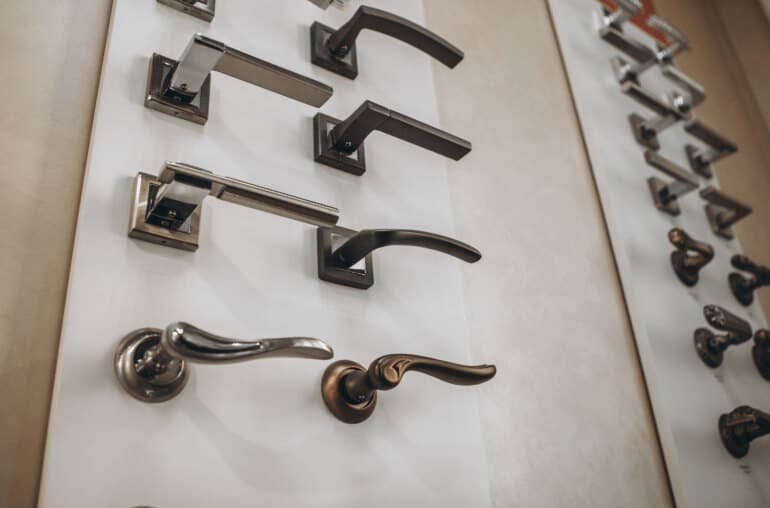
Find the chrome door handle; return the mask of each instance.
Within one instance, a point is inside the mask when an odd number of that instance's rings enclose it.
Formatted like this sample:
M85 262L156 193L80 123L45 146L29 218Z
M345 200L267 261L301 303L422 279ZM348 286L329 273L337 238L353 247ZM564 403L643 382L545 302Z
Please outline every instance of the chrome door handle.
M699 279L699 271L713 259L714 255L714 250L712 246L704 242L697 241L692 238L683 230L679 228L673 228L668 233L669 242L677 249L671 253L670 258L673 269L680 281L688 287L692 287L696 285Z
M770 381L770 330L766 329L760 329L754 335L754 344L752 350L752 354L756 368L757 368L760 374L765 380Z
M139 239L180 249L194 251L198 249L201 210L203 199L210 195L226 201L318 226L331 226L337 223L340 211L333 207L230 178L218 176L206 170L182 163L166 161L158 177L140 171L135 178L130 215L129 236Z
M731 272L728 277L730 287L735 297L742 305L746 306L751 305L754 299L753 292L761 287L770 285L770 267L763 266L755 263L745 255L739 255L737 254L732 256L731 261L732 266L738 270L750 273L751 277L749 278L738 272Z
M384 229L355 231L340 227L322 227L317 229L317 251L318 275L321 280L358 289L367 289L374 284L374 273L372 251L383 247L396 245L422 247L444 253L470 263L478 261L481 257L481 253L473 247L457 240L440 235L421 231ZM333 244L334 237L348 238L342 245L334 249ZM352 267L362 260L365 260L365 268L360 270Z
M628 21L643 8L641 2L637 0L622 0L615 3L619 6L615 11L609 12L603 7L599 25L598 34L602 39L634 60L638 62L644 62L655 58L655 52L645 44L631 37L623 32L622 25Z
M753 211L751 207L731 197L711 186L707 186L698 193L707 203L704 208L708 220L711 228L714 233L728 240L734 237L732 226L740 220L747 216Z
M621 90L642 105L656 112L658 116L647 119L636 113L632 113L628 117L633 134L638 143L652 150L657 150L661 147L657 136L667 128L688 117L688 112L684 112L658 98L653 94L632 81L627 81L621 85Z
M327 407L334 416L346 423L359 423L367 419L375 409L378 390L389 390L398 386L406 372L413 371L420 372L449 383L457 385L476 385L490 380L496 375L496 366L489 365L468 366L416 355L402 354L393 354L380 357L374 360L367 369L354 361L344 360L335 362L328 367L323 375L321 387L322 397Z
M615 3L617 7L614 11L610 11L604 7L602 7L602 15L600 23L600 28L604 28L613 26L618 29L622 28L622 24L630 20L635 15L643 9L643 5L640 0L616 0Z
M215 14L216 5L216 0L157 0L157 2L163 4L172 8L208 22L211 22Z
M250 341L222 337L210 333L184 322L171 323L166 329L148 328L137 329L125 336L118 345L114 359L115 372L122 387L132 396L145 402L160 402L171 399L181 392L190 376L187 362L208 363L229 363L271 357L287 357L317 359L329 359L333 357L333 350L326 342L315 338L299 337L254 340Z
M463 52L440 36L406 19L386 11L366 6L360 6L349 21L336 30L316 21L310 27L311 51L311 62L335 73L354 80L358 75L356 39L361 30L368 29L390 36L410 45L428 54L452 69L464 58Z
M711 147L707 149L702 149L690 144L685 145L685 150L692 169L695 173L710 179L713 175L711 164L737 151L737 145L696 119L688 122L684 125L684 129L690 134Z
M672 161L651 150L646 150L644 154L647 163L676 180L668 183L656 177L647 178L648 185L656 208L675 217L681 213L677 199L698 188L699 184L695 176Z
M379 131L458 161L473 149L470 142L402 114L388 109L371 101L366 101L343 121L318 112L314 118L314 157L315 161L352 174L361 175L366 171L366 165L363 142L368 135L375 131Z
M673 57L680 52L690 48L689 42L682 32L669 23L658 16L653 15L648 18L647 23L650 27L658 30L664 33L671 42L667 45L663 46L658 43L654 50L650 50L650 54L645 58L640 60L636 58L634 62L629 62L621 57L616 57L612 59L612 65L615 71L616 76L621 83L630 80L638 83L638 79L640 75L650 68L656 65L670 64Z
M724 446L731 455L736 458L742 458L748 453L751 440L770 434L770 414L748 406L740 406L729 412L720 416L718 425L721 439Z
M703 310L704 317L711 326L719 330L727 332L723 335L715 335L709 328L696 328L693 338L696 351L703 362L711 368L715 368L722 364L724 351L731 346L743 343L752 338L752 329L749 322L716 305L706 305Z
M145 106L152 109L199 124L205 124L209 116L210 72L217 71L306 104L317 107L322 105L333 95L333 89L327 85L237 50L201 34L194 34L179 61L154 53L151 59L145 97Z
M700 84L682 72L671 63L663 63L660 68L663 75L672 81L678 86L684 89L686 96L675 93L672 94L672 103L680 112L687 113L700 104L705 101L706 96L704 87Z

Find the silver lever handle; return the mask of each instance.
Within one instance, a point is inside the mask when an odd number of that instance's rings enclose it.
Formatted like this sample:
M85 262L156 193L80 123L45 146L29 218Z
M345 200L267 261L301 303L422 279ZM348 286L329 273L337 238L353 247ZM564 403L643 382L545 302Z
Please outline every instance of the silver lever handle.
M217 71L306 104L317 107L322 105L333 95L333 89L329 86L230 47L223 43L196 33L178 61L158 54L152 54L145 103L147 107L200 124L205 124L208 118L210 87L210 72Z
M654 204L661 211L677 217L681 212L677 199L698 188L699 183L694 175L663 156L652 150L646 150L644 154L646 163L673 178L674 182L667 182L656 177L648 177L648 186L651 192Z
M168 6L174 9L185 13L205 21L211 22L213 19L215 14L216 0L156 0L160 3Z
M621 86L621 90L642 105L656 112L658 116L647 119L636 113L630 114L628 118L635 138L639 144L656 151L661 147L657 135L686 117L687 119L687 114L661 100L648 91L632 81L626 81Z
M734 234L731 227L740 220L749 215L753 211L751 207L733 198L711 186L707 186L699 192L700 196L709 203L704 208L711 229L714 233L728 240L733 238Z
M315 338L299 337L254 340L250 341L227 338L210 333L184 322L171 323L166 329L142 328L129 333L119 344L115 356L115 369L118 379L125 390L137 399L147 402L161 402L174 397L182 391L189 377L189 368L185 362L212 363L229 363L271 357L285 357L315 359L329 359L333 357L333 350L326 342Z
M736 144L726 138L697 119L693 119L684 125L684 129L693 136L709 146L709 148L699 148L691 144L685 145L685 150L692 169L697 173L704 177L709 178L713 176L711 164L727 156L737 152L738 148Z
M214 174L209 171L183 163L166 161L158 177L144 173L138 173L135 182L129 236L143 240L185 250L196 250L198 246L200 211L204 197L209 196L317 226L331 226L337 223L340 214L336 208L263 187Z
M636 14L644 8L640 0L616 0L615 2L618 7L616 10L609 12L602 17L602 26L615 25L619 27L624 23L632 18Z

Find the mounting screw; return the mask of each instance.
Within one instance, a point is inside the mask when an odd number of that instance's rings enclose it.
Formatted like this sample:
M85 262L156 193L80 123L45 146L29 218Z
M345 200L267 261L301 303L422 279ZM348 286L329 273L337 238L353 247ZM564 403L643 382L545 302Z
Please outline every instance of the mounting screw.
M167 216L171 218L175 218L177 216L177 212L175 209L171 209L167 211Z

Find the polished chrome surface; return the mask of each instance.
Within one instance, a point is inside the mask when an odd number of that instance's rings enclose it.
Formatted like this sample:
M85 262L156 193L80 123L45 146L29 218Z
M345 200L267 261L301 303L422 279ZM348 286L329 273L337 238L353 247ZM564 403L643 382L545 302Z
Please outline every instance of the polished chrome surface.
M748 453L751 441L760 437L770 434L770 414L748 406L739 406L730 412L721 415L718 424L719 431L722 442L728 452L735 458L742 458Z
M648 177L648 185L656 208L673 216L679 215L681 211L677 199L698 188L699 183L693 174L680 167L672 161L652 150L646 150L644 154L646 162L653 167L675 179L668 183L656 177Z
M711 164L737 151L737 145L703 123L698 120L693 120L686 123L684 127L687 132L710 147L708 148L700 148L690 144L685 145L685 150L692 169L702 176L709 178L713 175Z
M131 332L119 343L115 356L115 372L122 387L134 397L145 402L161 402L174 397L182 391L189 376L189 368L185 362L210 363L230 363L270 357L285 357L315 359L329 359L333 357L333 349L321 339L298 337L252 340L233 339L212 334L187 323L177 321L164 329L144 328Z
M211 22L214 17L216 8L216 0L156 0L160 3L208 22Z
M629 80L636 81L642 73L656 65L671 65L671 60L675 55L684 50L689 48L689 42L682 32L658 16L654 14L648 18L647 23L650 27L658 30L664 33L671 42L664 46L658 45L655 49L651 49L648 58L641 60L637 59L633 62L628 62L621 57L617 57L612 60L612 65L615 71L617 77L621 83Z
M601 20L601 24L602 28L614 25L619 28L622 24L628 21L636 14L643 9L643 5L640 0L616 0L615 3L617 7L614 11L608 11L604 10Z
M665 63L660 66L662 74L669 79L675 84L684 90L687 95L686 97L676 94L672 94L671 100L673 104L680 112L685 113L689 112L695 107L704 102L706 97L704 87L699 83L685 74L671 63Z
M731 226L748 215L753 211L751 207L733 198L711 186L708 186L699 192L700 196L709 203L704 208L708 220L711 228L714 233L726 239L732 239L734 236Z

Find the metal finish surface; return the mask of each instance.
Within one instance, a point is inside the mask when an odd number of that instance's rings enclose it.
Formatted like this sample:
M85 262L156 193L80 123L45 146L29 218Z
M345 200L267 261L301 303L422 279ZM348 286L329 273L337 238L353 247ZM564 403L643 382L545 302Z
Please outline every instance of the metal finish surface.
M661 100L652 93L632 81L626 81L620 86L623 92L644 106L656 112L658 116L647 119L636 113L632 113L628 117L633 135L639 144L653 150L660 150L658 135L681 120L685 118L687 114Z
M684 129L693 136L709 146L711 148L700 148L688 143L685 146L685 152L692 169L698 174L710 179L713 175L711 164L723 158L736 152L738 148L736 144L730 141L714 130L698 120L692 120L685 124Z
M665 47L656 42L656 48L651 51L651 56L645 59L628 62L621 57L616 57L612 59L612 64L615 71L616 75L621 83L629 80L637 82L639 76L652 67L656 65L670 64L671 59L677 54L682 51L689 48L689 42L682 32L658 16L653 14L647 20L647 25L664 33L670 42Z
M210 23L214 17L216 8L216 0L156 0L160 3Z
M361 148L366 137L374 131L379 131L455 160L459 160L473 149L470 142L446 132L367 100L346 119L342 121L327 117L323 118L317 116L314 122L314 136L315 160L353 174L360 175L365 171L365 159L362 151L353 159L346 157L355 154ZM330 132L326 133L324 127L333 122L337 122ZM321 140L324 135L328 137L328 141Z
M724 446L733 457L740 459L747 455L751 441L770 433L770 414L745 405L735 408L732 412L720 415L718 426L721 439Z
M759 373L765 380L770 381L770 330L766 329L760 329L754 335L754 344L752 348L752 356L756 367Z
M329 359L333 357L333 350L329 345L319 339L303 337L264 339L248 341L217 336L184 322L171 323L166 329L142 328L129 333L119 344L115 354L115 372L122 387L132 396L145 402L161 402L173 398L183 390L189 376L189 369L185 362L208 363L212 364L229 363L271 357L283 357L317 359Z
M707 328L699 328L695 330L693 339L696 351L703 362L712 369L722 365L724 352L728 347L746 342L752 337L752 329L750 324L745 320L716 305L706 305L703 309L704 317L711 326L727 333L723 335L716 335Z
M208 118L208 105L210 94L209 80L212 71L216 71L309 105L318 107L324 104L333 94L333 89L327 85L230 47L225 44L198 33L193 35L182 55L178 61L156 54L152 57L148 76L145 103L147 107L200 124L205 124Z
M378 390L389 390L398 386L406 372L414 371L423 373L451 384L460 385L475 385L491 380L497 372L494 365L467 366L422 356L403 354L393 354L380 357L374 360L367 369L357 363L347 360L334 362L326 369L321 384L322 397L327 407L333 415L343 422L352 424L361 422L369 418L376 406Z
M311 60L314 64L351 79L356 79L358 72L356 49L356 39L361 30L368 29L393 37L426 53L450 68L455 67L464 57L463 52L447 41L436 34L413 22L387 11L367 6L360 6L349 21L336 30L316 22L311 26Z
M704 208L709 224L713 232L719 236L728 240L733 238L734 234L731 226L748 215L753 211L751 207L729 196L712 186L708 186L699 192L700 196L709 203Z
M688 235L682 228L673 228L668 233L668 238L670 242L677 250L671 252L670 258L673 269L680 281L687 287L693 287L698 283L700 270L712 260L714 256L714 248L709 244L695 240Z
M755 263L745 255L736 254L731 259L731 263L733 267L741 271L751 273L751 278L747 277L740 273L736 272L731 272L728 277L729 284L735 297L742 305L746 306L751 305L754 299L753 292L761 287L770 285L770 268Z
M648 178L648 183L655 206L660 210L674 216L679 215L681 212L677 199L698 188L699 184L695 177L672 161L652 150L646 150L644 155L647 163L651 166L674 178L675 181L667 183L659 178L653 177Z

